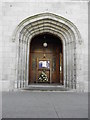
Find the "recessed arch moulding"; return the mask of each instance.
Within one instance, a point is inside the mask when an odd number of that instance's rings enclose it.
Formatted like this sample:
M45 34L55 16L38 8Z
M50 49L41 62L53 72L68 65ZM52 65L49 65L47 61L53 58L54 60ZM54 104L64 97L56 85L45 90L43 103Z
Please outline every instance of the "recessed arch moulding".
M17 27L14 32L13 39L14 42L15 40L17 47L17 56L16 60L17 64L16 68L16 74L17 78L15 82L14 80L16 88L22 88L26 86L28 86L28 82L29 64L29 57L30 43L32 38L37 35L43 33L49 33L57 36L62 40L63 46L63 69L64 75L63 73L64 83L64 87L68 87L74 89L78 88L77 87L77 82L78 84L77 77L77 45L79 46L81 43L81 37L79 32L77 28L73 23L66 19L60 16L50 13L44 13L40 14L27 18L20 23Z

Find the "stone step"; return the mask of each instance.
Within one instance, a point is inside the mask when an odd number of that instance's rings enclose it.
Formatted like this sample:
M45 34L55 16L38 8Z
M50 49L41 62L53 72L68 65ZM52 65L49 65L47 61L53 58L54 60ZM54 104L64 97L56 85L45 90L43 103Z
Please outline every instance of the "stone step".
M30 85L24 88L22 89L25 90L33 90L46 91L67 91L71 89L67 88L63 87L65 86L57 85Z

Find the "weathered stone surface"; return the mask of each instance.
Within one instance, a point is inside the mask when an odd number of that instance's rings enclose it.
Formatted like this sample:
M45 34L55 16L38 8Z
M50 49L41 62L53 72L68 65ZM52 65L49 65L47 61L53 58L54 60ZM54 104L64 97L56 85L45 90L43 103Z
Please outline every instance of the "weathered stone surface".
M27 48L26 43L29 44L30 40L28 43L27 41L31 39L33 36L43 32L48 32L59 35L63 40L64 42L64 53L68 53L66 54L68 55L64 54L65 58L67 57L68 62L67 66L69 66L68 69L72 71L75 67L76 71L76 75L75 82L73 78L73 85L76 84L77 88L78 89L82 91L87 91L88 77L88 49L88 6L87 2L49 2L43 1L41 4L39 1L37 5L36 2L27 2L23 3L19 2L20 3L16 2L9 3L3 2L2 7L2 15L3 13L2 23L3 33L2 31L3 42L2 46L3 50L3 61L2 74L2 78L4 86L3 89L10 89L10 86L13 90L13 86L17 86L12 84L16 83L17 79L20 80L20 76L23 78L20 74L20 70L23 71L24 67L20 65L20 61L25 56L29 57L28 56L28 52L27 55L24 51L28 51L29 52ZM23 57L22 57L18 59L18 55L19 51L18 49L19 43L19 38L22 40L24 41L24 43L20 43L20 48L22 51L22 44L23 46L24 52L20 52L20 53ZM73 66L74 63L73 60L70 67L69 64L70 63L72 58L76 58L76 66ZM72 79L69 74L69 71L67 72L68 77L67 81L70 82ZM28 73L28 67L27 69L27 73L25 79L27 83ZM70 45L73 40L77 44ZM28 61L21 61L26 65L27 65ZM31 33L30 35L28 31L28 29ZM66 64L64 61L64 66L66 66ZM66 75L66 71L64 71L65 76ZM46 20L49 23L45 23ZM24 34L24 38L23 40L22 38ZM74 51L74 48L76 48L76 51ZM47 14L42 14L39 13L45 13ZM59 16L53 15L54 14L56 14ZM21 32L21 37L19 35ZM54 13L53 14L48 14L50 13ZM19 63L18 65L18 61L19 59ZM18 71L19 69L19 73L18 75ZM33 16L33 17L30 16L34 15ZM38 22L35 21L39 20L38 21ZM0 63L2 63L1 60ZM63 17L58 17L61 16Z

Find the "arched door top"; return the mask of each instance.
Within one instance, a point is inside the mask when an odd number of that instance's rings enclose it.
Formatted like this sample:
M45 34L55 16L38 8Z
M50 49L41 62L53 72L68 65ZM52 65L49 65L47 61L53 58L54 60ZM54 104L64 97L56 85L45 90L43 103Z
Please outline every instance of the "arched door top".
M63 46L63 50L64 62L63 60L64 71L63 69L64 73L63 77L64 79L64 85L67 87L76 88L76 79L77 73L76 69L77 63L77 56L76 58L77 53L76 48L77 50L77 43L80 44L82 40L79 32L76 26L70 21L63 17L50 13L41 13L27 18L20 23L17 27L14 32L14 34L12 38L13 41L16 41L18 50L17 51L17 68L16 72L17 76L17 84L20 83L18 87L25 86L27 82L28 84L28 69L29 57L30 43L33 37L39 34L44 33L50 33L54 35L56 35L62 40Z
M42 14L38 14L27 18L22 21L17 27L14 32L13 40L14 39L15 41L16 35L20 32L22 34L24 34L24 36L28 34L33 34L34 31L34 33L37 32L39 29L39 31L43 29L43 30L47 30L48 29L48 31L51 30L54 32L56 30L61 32L59 33L66 35L66 36L69 35L73 35L74 38L75 36L75 40L79 42L81 42L81 37L79 32L76 26L70 21L65 18L58 15L56 15L52 13L40 13ZM49 26L51 28L48 28Z

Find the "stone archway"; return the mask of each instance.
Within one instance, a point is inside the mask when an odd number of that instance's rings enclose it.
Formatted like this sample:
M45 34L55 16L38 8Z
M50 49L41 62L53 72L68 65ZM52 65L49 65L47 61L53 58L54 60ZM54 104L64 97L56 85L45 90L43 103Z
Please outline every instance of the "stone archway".
M17 65L16 69L17 81L16 79L17 88L22 88L28 85L28 73L29 67L28 69L29 57L29 49L30 51L29 45L31 41L32 38L36 35L47 32L55 35L61 38L63 45L63 54L64 58L63 62L64 70L63 69L64 73L63 75L64 81L64 86L67 87L72 88L76 88L76 82L77 70L76 72L77 60L76 56L77 54L77 44L81 42L81 37L79 32L77 28L73 23L66 19L60 16L50 13L43 13L41 14L35 15L28 18L27 18L20 23L17 27L15 31L13 36L13 40L15 40L17 44L18 51L17 52Z

